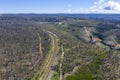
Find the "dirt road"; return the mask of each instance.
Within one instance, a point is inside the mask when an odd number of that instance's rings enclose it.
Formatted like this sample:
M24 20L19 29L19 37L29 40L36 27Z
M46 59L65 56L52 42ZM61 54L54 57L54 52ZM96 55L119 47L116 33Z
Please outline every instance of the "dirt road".
M57 55L58 49L57 51L58 47L58 37L53 33L49 31L47 31L49 34L53 42L51 43L53 44L52 47L52 51L48 58L50 58L45 61L46 65L44 66L44 70L42 74L39 79L40 80L50 80L50 78L52 73L51 66L53 65L55 58L56 53Z
M63 45L62 47L62 52L60 64L59 70L60 72L60 80L63 80L63 76L62 65L63 60L64 56Z

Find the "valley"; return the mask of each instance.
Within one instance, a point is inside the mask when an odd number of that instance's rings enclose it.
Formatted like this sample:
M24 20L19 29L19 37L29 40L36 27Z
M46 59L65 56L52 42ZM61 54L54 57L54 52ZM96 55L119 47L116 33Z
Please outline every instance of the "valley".
M0 80L119 80L120 78L120 34L120 29L119 24L120 26L119 20L118 20L98 19L100 20L94 19L82 18L74 16L56 15L51 14L47 15L37 14L38 15L32 14L5 14L1 16L0 17Z

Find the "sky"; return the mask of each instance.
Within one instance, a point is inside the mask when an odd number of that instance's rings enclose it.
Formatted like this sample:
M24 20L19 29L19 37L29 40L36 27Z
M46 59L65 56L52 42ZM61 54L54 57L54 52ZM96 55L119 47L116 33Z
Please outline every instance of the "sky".
M120 0L0 0L0 13L120 13Z

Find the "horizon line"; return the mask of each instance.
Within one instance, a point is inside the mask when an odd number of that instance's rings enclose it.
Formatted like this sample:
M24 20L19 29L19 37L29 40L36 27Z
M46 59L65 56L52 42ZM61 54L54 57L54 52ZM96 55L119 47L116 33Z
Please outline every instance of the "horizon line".
M0 13L0 15L9 14L120 14L120 13L28 13L30 12L26 13L21 13L23 12L19 13Z

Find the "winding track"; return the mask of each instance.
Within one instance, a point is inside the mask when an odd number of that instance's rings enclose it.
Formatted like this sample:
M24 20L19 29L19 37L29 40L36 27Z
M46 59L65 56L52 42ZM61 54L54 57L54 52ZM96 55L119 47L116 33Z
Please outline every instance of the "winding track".
M50 80L50 78L52 73L51 66L53 65L55 58L56 53L57 55L58 49L57 51L58 47L58 37L56 36L57 35L49 31L46 32L48 32L50 36L53 41L52 53L47 61L45 61L47 64L45 66L44 72L42 74L39 79L40 80Z
M59 70L60 72L60 80L63 80L63 75L62 64L64 56L64 52L63 47L62 45L62 53L61 57Z

